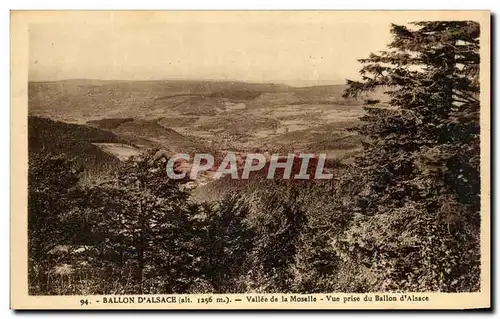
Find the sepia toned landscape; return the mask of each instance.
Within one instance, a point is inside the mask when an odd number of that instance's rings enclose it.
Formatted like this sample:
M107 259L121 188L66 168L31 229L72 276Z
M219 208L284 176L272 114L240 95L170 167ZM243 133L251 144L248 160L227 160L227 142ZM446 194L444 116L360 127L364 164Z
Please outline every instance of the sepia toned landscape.
M158 148L168 151L171 155L181 152L205 152L222 155L228 152L235 152L243 156L248 153L262 152L284 154L303 151L328 154L328 158L339 163L349 163L361 149L360 139L356 133L347 129L356 127L363 112L363 104L367 101L388 99L382 92L366 94L365 98L342 98L345 85L332 85L305 87L294 87L281 84L265 84L238 82L196 81L124 81L69 80L54 82L30 82L29 87L30 118L28 123L33 130L37 147L62 147L88 163L88 157L108 158L110 163L125 160L150 148ZM86 165L89 176L95 168L98 172L92 177L98 180L102 177L100 168L106 165L106 161L96 161L93 166ZM62 145L56 145L63 133ZM56 135L44 137L44 133Z
M321 24L235 25L247 37L235 40L234 46L206 40L210 34L235 35L216 24L196 29L175 24L169 37L162 33L161 44L152 43L169 24L123 29L113 26L72 26L65 30L32 26L28 94L28 287L30 295L75 295L201 293L472 292L480 291L481 259L479 50L481 27L477 21L445 21L387 22L374 24L366 44L349 36L360 35L366 26L352 22L329 34L336 39L328 41ZM253 172L248 179L219 176L210 168L194 178L171 179L165 168L170 157L179 154L211 154L218 165L227 154L236 154L239 176L246 156L261 153L267 161L262 172ZM272 154L326 154L325 172L332 174L332 179L289 180L280 170L273 179L266 178ZM307 59L302 65L290 63L291 73L272 71L278 49L283 57ZM109 47L116 58L94 62L90 58ZM134 60L141 43L152 51L144 61ZM268 75L256 77L249 66L261 62ZM327 43L315 48L300 42L309 37ZM186 172L194 165L187 160L175 166L176 171ZM372 46L375 32L380 32L380 45ZM329 58L338 69L323 70ZM337 52L335 58L322 53L323 48ZM300 163L294 160L291 172L298 174ZM174 53L179 67L164 57ZM248 68L248 74L238 79L239 68ZM263 30L269 30L268 38L258 39ZM76 55L58 61L63 52ZM304 77L308 70L317 76ZM196 60L201 74L196 77ZM100 45L86 46L90 40ZM220 76L221 70L233 76ZM128 72L137 72L132 80ZM323 25L330 31L336 26Z

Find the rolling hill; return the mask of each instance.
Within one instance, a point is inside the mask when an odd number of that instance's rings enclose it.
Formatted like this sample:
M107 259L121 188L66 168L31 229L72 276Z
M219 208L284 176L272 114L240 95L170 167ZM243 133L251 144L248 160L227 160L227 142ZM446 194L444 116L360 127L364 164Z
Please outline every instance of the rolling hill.
M30 82L28 86L29 108L30 115L34 115L52 117L70 122L79 122L108 117L137 117L138 114L151 112L151 109L157 109L168 108L178 103L188 102L192 100L204 100L208 101L219 100L225 96L231 98L248 99L248 96L255 96L263 92L274 92L287 91L289 87L278 84L235 82L231 81L183 81L179 80L157 81L125 81L83 80L79 79L50 82Z
M133 147L126 140L121 138L110 132L94 128L81 125L60 122L45 118L30 116L28 119L28 150L30 154L39 152L57 155L63 154L70 158L74 159L83 166L88 173L98 175L110 173L118 167L120 160L115 156L107 153L95 144L103 143L124 144Z
M110 131L131 143L143 148L160 147L173 152L184 152L207 151L208 147L201 142L192 137L185 136L179 133L174 130L161 125L156 120L151 120L124 118L104 118L106 119L90 121L86 124Z
M186 152L231 149L246 152L254 149L273 150L319 150L334 151L339 146L342 151L348 148L355 148L356 138L349 137L349 142L337 133L357 124L364 113L363 106L365 98L385 99L383 92L375 92L370 96L364 96L357 99L346 99L342 97L345 85L328 85L305 87L294 87L281 84L220 81L113 81L91 80L68 80L55 82L29 82L29 114L69 123L84 124L113 133L128 143L144 148L160 146L172 151ZM344 140L336 142L337 137Z

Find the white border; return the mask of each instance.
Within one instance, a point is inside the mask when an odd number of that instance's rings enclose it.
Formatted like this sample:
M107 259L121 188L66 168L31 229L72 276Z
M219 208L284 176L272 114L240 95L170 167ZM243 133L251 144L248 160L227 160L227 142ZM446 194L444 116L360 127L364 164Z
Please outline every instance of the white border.
M118 2L99 0L73 1L21 1L2 1L0 15L2 22L0 32L2 43L0 50L3 63L0 64L2 85L1 86L3 105L0 109L0 142L3 150L9 150L10 132L9 122L10 118L10 108L9 97L10 93L9 58L9 9L149 9L153 10L168 9L178 10L183 9L283 9L289 10L296 9L398 9L465 9L489 9L496 13L500 11L498 1L475 0L466 2L450 1L422 0L412 3L408 2L384 0L380 1L344 1L336 3L329 1L310 0L306 1L296 1L292 0L271 2L267 0L239 1L223 1L219 0L203 1L186 0L168 3L148 0L134 1L123 0ZM0 190L0 203L4 218L1 224L3 237L1 245L4 256L1 267L2 283L0 297L2 301L1 312L1 318L15 316L14 312L8 310L9 304L9 260L5 256L9 250L9 197L10 188L9 181L10 169L9 156L3 156L0 160L1 173ZM159 315L178 316L219 316L221 313L171 313L154 313ZM368 313L321 313L328 316L355 317ZM400 316L402 313L382 313L369 313L368 316ZM445 313L441 315L450 316L466 315L474 317L479 314L465 313ZM492 123L500 123L499 112L493 112ZM256 315L266 317L275 313L246 313L245 315ZM405 316L412 317L418 317L426 314L406 313ZM496 188L492 198L500 198L500 191ZM496 216L494 229L498 229L499 218ZM99 313L93 313L98 317L104 317L107 313ZM497 297L493 304L498 306L498 294L493 294ZM37 315L49 316L54 313L41 313ZM492 125L494 137L496 133L496 125ZM120 316L128 314L121 312L114 314ZM71 316L74 314L61 313L62 316ZM496 66L491 76L496 76ZM498 138L493 144L498 148ZM289 316L291 312L278 314ZM494 254L496 263L499 254ZM237 313L227 313L227 315L233 316ZM496 104L496 100L492 102L493 108ZM497 36L491 43L496 43ZM86 316L91 313L79 314ZM494 176L498 177L498 170ZM297 315L306 315L304 312ZM496 215L494 210L492 216ZM490 89L495 90L495 86ZM128 313L133 315L138 313Z

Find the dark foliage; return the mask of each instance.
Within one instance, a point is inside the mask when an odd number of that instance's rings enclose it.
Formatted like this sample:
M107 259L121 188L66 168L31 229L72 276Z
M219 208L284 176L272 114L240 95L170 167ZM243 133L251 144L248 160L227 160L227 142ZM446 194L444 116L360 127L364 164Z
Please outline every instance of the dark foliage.
M348 81L349 87L345 95L354 95L383 86L391 98L389 107L369 107L358 132L364 139L364 154L360 156L356 164L365 181L364 191L358 195L353 209L360 213L353 221L352 226L338 243L340 249L373 276L369 289L389 290L436 291L469 291L479 289L479 221L480 217L479 144L479 23L467 21L419 22L409 27L392 25L393 40L388 50L359 61L364 65L360 72L363 78L361 82Z

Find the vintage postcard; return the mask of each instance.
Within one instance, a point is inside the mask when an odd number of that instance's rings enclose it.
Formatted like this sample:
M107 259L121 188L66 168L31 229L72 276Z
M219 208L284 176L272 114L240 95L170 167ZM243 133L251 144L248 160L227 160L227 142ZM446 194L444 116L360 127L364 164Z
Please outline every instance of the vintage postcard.
M11 11L11 307L15 309L467 309L490 308L490 12L486 11Z

